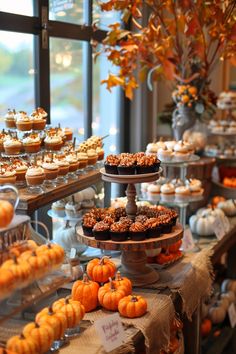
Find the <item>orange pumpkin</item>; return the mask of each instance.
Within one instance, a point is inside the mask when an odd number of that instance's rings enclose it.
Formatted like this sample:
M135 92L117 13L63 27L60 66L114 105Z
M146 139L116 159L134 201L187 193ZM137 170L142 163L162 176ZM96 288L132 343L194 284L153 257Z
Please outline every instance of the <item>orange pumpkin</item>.
M2 264L1 269L6 269L11 271L12 272L16 282L20 284L17 284L21 287L23 287L28 284L28 283L30 276L31 268L28 262L21 260L18 261L16 257L13 257L15 258L6 261Z
M132 284L131 282L128 278L124 277L121 276L120 272L119 270L116 274L115 279L113 282L116 288L122 288L125 292L126 295L130 295L132 292ZM106 286L110 287L110 282L105 284L103 285Z
M50 261L48 256L45 254L41 254L37 255L35 251L24 251L19 258L21 261L21 259L27 261L30 265L32 271L31 272L32 277L35 279L37 279L41 277L47 273L49 269L50 265Z
M36 315L35 322L39 324L39 325L43 325L46 324L52 327L54 331L54 340L58 340L62 338L63 338L67 325L67 321L66 317L64 313L60 311L54 312L56 311L53 311L52 307L46 307Z
M163 247L163 251L166 251L170 253L176 253L178 251L182 244L182 240L180 240L172 244L167 247Z
M1 267L0 270L0 287L1 291L0 294L0 298L4 298L6 296L12 291L14 287L15 277L12 271L8 269L5 269Z
M64 249L60 246L56 244L55 244L47 243L49 244L41 245L41 246L37 248L36 253L37 255L41 255L42 254L47 255L49 259L51 264L53 267L57 267L63 262L65 254L64 251Z
M64 313L66 317L67 321L67 328L72 328L76 327L83 318L85 313L85 309L84 307L79 301L73 300L69 298L62 298L55 302L54 302L52 307L54 312L60 311Z
M88 312L93 310L97 307L98 303L98 294L99 286L96 282L89 280L87 274L83 274L83 280L79 280L75 282L74 282L71 295L73 300L80 301L83 306L84 306L85 310L85 312Z
M146 313L147 309L147 303L145 299L143 297L139 296L132 295L128 295L119 301L118 310L121 315L125 317L132 318L140 317L144 315Z
M106 256L105 256L100 259L96 258L88 262L87 269L87 273L90 278L94 281L96 281L100 283L103 283L108 281L110 277L113 278L115 274L116 270L116 267L114 263Z
M6 200L0 200L0 228L4 228L8 226L11 222L13 218L14 214L14 208L12 204Z
M162 265L167 263L173 260L173 255L168 253L161 253L157 255L156 258L156 263Z
M115 311L117 311L119 302L122 298L126 296L125 290L122 288L116 288L111 278L110 279L110 285L108 288L107 285L101 287L98 292L98 299L101 306L108 310Z
M37 343L39 347L40 353L44 353L48 352L52 345L54 338L54 331L52 327L46 324L44 324L40 325L34 322L31 322L26 325L23 329L23 334L26 338L30 337L31 338Z
M211 205L212 203L213 207L217 207L218 203L221 202L225 201L226 199L222 196L215 196L212 198Z
M14 350L14 352L10 350L8 350L4 348L0 348L0 354L17 354Z
M39 346L38 344L33 338L29 337L26 338L23 334L15 336L14 336L10 338L7 342L6 347L9 350L14 351L19 354L39 354Z
M204 337L206 337L210 332L212 328L212 323L210 319L205 318L202 322L201 325L201 335Z
M10 253L15 256L18 257L24 252L28 250L32 250L32 251L36 249L37 248L37 244L32 240L24 240L23 242L21 241L17 241L12 244L10 248Z

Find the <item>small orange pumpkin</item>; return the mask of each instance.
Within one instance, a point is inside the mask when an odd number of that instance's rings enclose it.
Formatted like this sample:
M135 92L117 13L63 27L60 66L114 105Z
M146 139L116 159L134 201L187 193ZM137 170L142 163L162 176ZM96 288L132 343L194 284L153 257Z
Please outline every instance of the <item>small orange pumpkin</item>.
M201 335L204 337L206 337L210 332L212 328L212 323L210 319L206 318L202 321L201 326Z
M23 287L28 284L30 276L31 268L28 262L27 262L23 260L18 260L14 255L13 259L10 259L6 261L2 264L1 269L5 269L10 270L13 274L16 282L20 284L18 286Z
M47 307L42 310L36 315L35 322L39 324L39 325L43 325L46 324L52 327L54 331L54 340L58 340L62 338L63 338L67 325L67 321L66 317L64 313L60 311L54 312L56 311L53 311L52 307Z
M65 255L64 250L61 246L56 244L48 243L49 244L42 245L37 248L36 253L37 255L41 255L42 254L47 255L49 259L51 264L53 267L57 267L63 262L64 258Z
M1 267L0 270L0 290L1 288L0 298L6 297L4 296L9 294L8 293L12 291L14 287L15 277L12 271L8 269L5 269Z
M176 242L169 246L168 249L170 253L176 253L178 251L182 244L182 240L180 240Z
M114 263L106 256L105 256L100 259L96 258L88 262L87 269L87 273L90 278L94 281L96 281L100 283L103 283L108 281L110 277L113 278L115 274L116 270L116 267Z
M84 307L79 301L73 300L68 297L67 298L63 298L58 300L54 302L52 307L54 312L61 311L65 314L67 321L67 328L72 328L76 327L83 318L85 313L85 309Z
M126 296L125 290L124 289L120 287L116 288L111 278L110 279L110 285L108 288L107 285L101 287L98 292L98 299L101 306L108 310L115 311L117 311L119 302L122 298Z
M4 228L8 226L11 222L13 218L14 214L14 208L12 204L9 201L5 200L0 200L0 228Z
M225 201L226 199L222 196L215 196L212 198L211 205L212 203L213 207L217 207L218 203L221 202Z
M40 325L34 322L31 322L26 325L23 329L23 335L27 338L29 337L33 339L38 344L40 351L40 353L44 353L48 352L52 345L54 338L54 331L52 327L46 324L44 324Z
M15 336L14 336L10 338L7 342L6 347L9 350L14 351L19 354L36 354L40 353L39 350L39 346L38 344L33 338L29 337L26 338L23 334Z
M121 315L125 317L132 318L140 317L144 315L146 313L147 309L147 303L145 299L143 297L139 296L132 295L128 295L119 301L118 310Z
M0 354L17 354L14 350L14 352L10 350L4 348L0 348Z
M122 277L120 273L120 271L117 271L115 278L115 280L113 280L113 282L116 288L122 288L125 292L126 295L130 295L132 292L132 284L130 280L126 277ZM103 285L106 286L110 287L110 282L105 284Z
M97 307L98 303L98 294L99 286L96 282L89 280L87 275L86 272L83 276L83 280L79 280L75 282L74 282L71 295L73 300L80 301L83 306L84 306L85 310L85 312L88 312L93 310Z
M44 254L41 254L37 255L35 251L24 251L19 258L21 261L21 259L26 261L30 264L31 270L31 274L34 279L37 279L45 275L45 273L47 273L50 267L50 261L48 256Z

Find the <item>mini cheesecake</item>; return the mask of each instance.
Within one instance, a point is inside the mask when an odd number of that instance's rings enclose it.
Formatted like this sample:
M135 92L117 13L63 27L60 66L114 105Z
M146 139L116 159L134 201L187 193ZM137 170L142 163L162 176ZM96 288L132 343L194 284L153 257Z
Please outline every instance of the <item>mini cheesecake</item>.
M26 174L26 180L28 185L31 186L35 186L40 185L44 182L45 178L44 168L37 166L30 166L27 171Z
M21 152L22 146L22 144L18 139L10 137L5 140L4 139L3 145L5 153L11 155L17 155Z
M30 134L30 135L24 138L23 139L22 141L25 152L31 153L35 153L40 151L41 145L41 141L38 135L39 134Z
M57 178L59 170L58 165L54 162L43 162L41 167L43 168L45 176L45 180L53 180L53 179Z
M16 124L15 115L16 114L15 109L11 110L12 109L8 109L8 111L4 118L6 127L12 129L16 128Z
M39 107L38 107L31 113L32 123L32 129L35 130L43 130L45 128L46 124L47 113L43 108Z
M26 112L22 111L20 111L15 115L16 121L16 126L18 130L23 131L30 131L32 128L32 119L28 116Z

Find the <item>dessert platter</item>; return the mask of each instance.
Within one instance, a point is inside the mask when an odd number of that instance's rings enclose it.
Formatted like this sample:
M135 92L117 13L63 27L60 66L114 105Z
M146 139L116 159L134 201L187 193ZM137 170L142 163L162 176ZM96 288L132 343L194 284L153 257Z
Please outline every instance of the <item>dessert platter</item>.
M176 223L177 217L177 213L173 210L159 206L153 206L149 207L141 207L137 209L135 218L128 216L125 208L92 209L90 213L85 214L83 218L82 225L76 228L79 241L89 246L106 250L121 251L121 273L130 277L136 286L142 286L154 283L159 279L158 273L151 267L147 265L147 256L145 251L171 245L181 239L183 235L183 230L181 225Z

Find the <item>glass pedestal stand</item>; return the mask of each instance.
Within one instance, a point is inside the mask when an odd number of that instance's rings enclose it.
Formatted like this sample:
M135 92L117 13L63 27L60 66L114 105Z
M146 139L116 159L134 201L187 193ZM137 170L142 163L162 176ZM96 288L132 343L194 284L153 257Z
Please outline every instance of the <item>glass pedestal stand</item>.
M79 241L92 247L107 250L120 251L122 252L121 259L121 273L130 278L134 285L135 286L143 286L157 282L159 278L159 274L150 266L146 264L147 258L145 250L162 247L166 247L176 242L182 238L183 234L182 225L178 224L172 228L172 232L168 234L164 234L159 237L146 239L142 241L135 241L129 240L122 242L116 242L111 240L103 241L97 240L93 237L84 236L82 227L77 227L77 233ZM143 182L152 182L158 180L162 170L161 168L159 172L140 175L116 175L106 174L104 169L101 169L102 177L105 182L128 184L126 192L128 201L126 207L126 213L130 218L134 219L137 211L136 198L136 191L135 184Z

